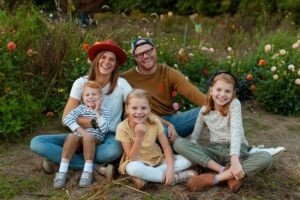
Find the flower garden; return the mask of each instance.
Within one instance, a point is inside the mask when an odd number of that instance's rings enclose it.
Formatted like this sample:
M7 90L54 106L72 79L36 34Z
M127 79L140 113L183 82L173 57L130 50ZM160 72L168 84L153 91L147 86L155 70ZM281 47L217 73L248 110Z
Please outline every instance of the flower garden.
M271 18L266 18L263 23L257 24L250 20L230 16L210 18L201 17L196 14L187 17L177 16L171 12L159 15L155 12L150 15L134 12L130 15L109 13L97 13L96 18L98 22L98 27L84 29L80 27L78 20L59 19L51 13L47 13L33 5L19 7L13 15L4 10L0 11L0 100L0 139L13 140L31 132L32 128L39 124L41 116L51 117L60 117L63 108L67 100L72 82L78 77L86 74L89 67L86 53L88 49L94 42L112 38L125 49L129 56L127 63L120 70L125 70L135 65L134 61L130 54L130 42L138 36L151 37L157 46L159 62L165 63L179 70L202 91L207 92L209 76L219 70L227 70L233 73L238 79L239 84L238 95L241 100L255 99L265 110L281 115L292 116L300 116L300 46L300 32L288 17L279 22ZM174 110L183 110L195 106L174 91Z

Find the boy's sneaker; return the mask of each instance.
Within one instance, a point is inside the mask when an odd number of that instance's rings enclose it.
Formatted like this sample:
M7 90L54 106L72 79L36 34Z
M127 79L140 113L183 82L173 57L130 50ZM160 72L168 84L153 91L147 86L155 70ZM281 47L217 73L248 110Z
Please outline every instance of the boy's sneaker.
M54 189L59 189L65 187L65 185L67 177L67 173L59 172L58 171L55 175L54 181L53 185Z
M108 165L96 165L95 170L95 171L101 175L102 175L108 178L109 179L113 179L115 175L115 166L111 164L106 164Z
M45 173L52 174L55 172L55 164L52 162L48 160L43 160L41 166L42 164L42 168Z
M79 187L86 187L90 185L92 183L93 179L93 174L94 173L85 171L83 172L82 173L79 183Z
M264 146L259 146L257 147L252 147L249 152L249 154L252 154L258 152L264 151L269 153L270 154L274 157L278 155L280 153L286 150L284 147L268 148L264 148Z

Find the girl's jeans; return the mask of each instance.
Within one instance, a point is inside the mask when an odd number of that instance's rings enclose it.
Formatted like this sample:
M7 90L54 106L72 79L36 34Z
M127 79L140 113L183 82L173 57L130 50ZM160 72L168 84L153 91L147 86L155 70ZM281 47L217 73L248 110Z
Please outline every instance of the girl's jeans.
M137 177L147 181L161 183L163 183L165 178L165 173L167 169L167 165L166 160L162 161L164 162L158 166L153 167L151 166L146 165L141 161L136 160L138 161L132 161L127 164L126 168L126 172L131 176ZM192 163L184 157L180 155L174 155L174 172L178 172L184 170L188 168L192 165Z
M54 134L50 135L41 135L34 137L31 141L30 147L33 152L57 164L61 163L61 158L63 147L64 141L68 134ZM111 162L119 158L123 154L123 150L119 142L115 140L115 132L108 132L104 140L100 145L96 146L96 150L94 160L94 162L98 164L107 163ZM85 161L84 160L83 153L75 153L70 161L69 167L76 169L82 169L84 165Z

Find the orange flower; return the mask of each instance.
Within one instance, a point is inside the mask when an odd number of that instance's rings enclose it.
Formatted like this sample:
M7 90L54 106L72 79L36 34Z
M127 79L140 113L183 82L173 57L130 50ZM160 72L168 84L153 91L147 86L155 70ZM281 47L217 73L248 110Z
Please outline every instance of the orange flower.
M7 44L7 49L11 51L14 51L16 48L16 44L12 41Z
M52 118L54 115L54 113L49 111L49 112L46 113L46 115L48 118Z
M249 73L246 77L247 80L249 81L253 80L253 76L250 74Z
M259 61L258 65L265 65L266 63L266 61L262 59L260 60Z
M175 97L177 95L177 91L175 90L173 90L172 93L172 97Z
M256 87L254 84L251 84L249 88L252 93L255 91Z
M83 50L87 51L89 48L89 46L86 42L83 46Z
M27 50L27 55L30 57L32 57L33 53L33 50L31 48Z

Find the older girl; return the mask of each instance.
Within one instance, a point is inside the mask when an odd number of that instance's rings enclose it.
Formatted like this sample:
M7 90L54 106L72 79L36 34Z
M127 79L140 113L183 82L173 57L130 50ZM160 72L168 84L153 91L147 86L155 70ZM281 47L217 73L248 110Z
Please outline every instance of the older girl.
M245 138L242 121L240 101L235 97L237 81L234 76L226 72L221 72L214 75L211 79L211 84L206 104L201 110L198 116L194 130L192 134L191 141L181 138L177 139L174 145L175 150L193 162L217 172L215 174L211 173L203 174L191 178L187 184L189 191L199 191L214 186L223 181L227 181L230 191L234 193L238 191L245 176L253 176L262 171L269 168L272 163L272 157L268 152L264 151L249 154L248 149L248 144ZM206 123L210 133L210 146L208 147L198 144L197 141L203 128Z

